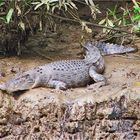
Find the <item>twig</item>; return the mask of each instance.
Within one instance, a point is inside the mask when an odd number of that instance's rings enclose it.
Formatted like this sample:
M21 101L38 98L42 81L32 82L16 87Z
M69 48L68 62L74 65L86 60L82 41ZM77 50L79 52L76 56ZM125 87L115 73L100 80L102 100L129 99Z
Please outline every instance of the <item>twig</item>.
M124 36L124 34L120 34L116 35L116 33L115 33L111 35L110 34L108 38L101 40L104 42L109 40L113 38L120 38ZM129 37L129 35L125 35L125 37Z
M82 20L71 19L69 18L64 17L57 15L52 14L50 13L46 13L49 15L53 17L58 18L64 20L70 21L78 23L81 23L81 21L86 23L85 24L97 27L102 28L104 28L116 31L124 32L128 34L133 34L133 35L136 33L132 32L132 33L125 30L117 29L119 28L106 27L106 26L93 23Z
M49 61L53 61L52 60L50 57L48 57L45 55L33 49L32 50L32 51L41 57L49 60Z
M27 15L25 18L31 30L31 34L33 35L33 29L27 17Z

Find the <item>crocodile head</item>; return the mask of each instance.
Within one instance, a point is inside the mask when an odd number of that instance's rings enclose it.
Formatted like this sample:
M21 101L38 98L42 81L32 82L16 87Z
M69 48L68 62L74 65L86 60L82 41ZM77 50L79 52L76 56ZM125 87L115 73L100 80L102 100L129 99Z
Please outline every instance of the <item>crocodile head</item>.
M7 81L6 83L0 84L0 90L5 91L8 93L12 93L16 91L20 91L30 89L34 83L34 82L28 75L27 73L26 75L22 75L22 76L15 77Z
M102 57L98 48L97 48L95 43L93 42L87 41L89 42L87 42L83 44L82 45L85 51L85 60L89 62L90 64L90 62L95 63Z

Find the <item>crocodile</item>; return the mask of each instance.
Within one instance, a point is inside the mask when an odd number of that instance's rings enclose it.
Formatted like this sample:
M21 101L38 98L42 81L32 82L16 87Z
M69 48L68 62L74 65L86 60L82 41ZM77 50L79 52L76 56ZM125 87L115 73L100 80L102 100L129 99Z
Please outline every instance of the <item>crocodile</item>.
M136 51L136 48L129 47L125 47L121 45L112 44L93 41L87 41L83 46L83 47L85 51L85 59L63 60L53 62L40 66L38 66L21 74L16 76L4 83L0 84L0 89L5 91L9 93L12 93L16 91L28 90L33 88L40 87L48 87L58 89L65 90L69 88L72 88L85 86L92 82L97 83L95 84L100 83L101 86L106 85L107 81L103 74L105 67L105 63L103 57L103 55L105 55L117 53L124 53L129 52Z

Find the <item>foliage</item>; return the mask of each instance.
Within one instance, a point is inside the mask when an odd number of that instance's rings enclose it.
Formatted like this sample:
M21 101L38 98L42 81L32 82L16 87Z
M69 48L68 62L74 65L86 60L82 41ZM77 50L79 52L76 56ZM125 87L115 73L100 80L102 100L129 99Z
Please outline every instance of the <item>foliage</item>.
M20 0L8 1L0 0L0 8L2 7L6 8L4 10L4 16L0 16L0 19L4 21L7 24L11 24L9 23L13 21L13 15L17 14L16 16L21 19L18 22L18 26L20 26L23 30L25 29L25 25L24 24L23 19L26 18L26 15L32 12L37 10L38 14L39 12L43 12L43 15L47 14L48 12L53 14L59 11L63 11L63 9L66 15L66 11L67 12L71 14L73 18L79 20L80 24L81 22L82 29L87 29L87 32L90 32L85 22L80 19L77 13L78 9L77 6L74 1L70 0L23 0L25 1ZM106 16L106 17L99 22L99 25L103 25L106 27L115 27L123 25L124 26L132 23L133 29L139 31L140 27L140 3L133 0L134 1L134 5L133 8L131 8L125 7L127 8L122 7L120 8L122 11L122 15L120 16L117 15L117 6L114 7L114 9L107 9ZM97 5L94 4L93 0L85 0L85 2L84 4L88 5L91 11L91 15L95 20L98 13L101 13ZM102 32L106 32L110 30L104 28Z
M53 14L55 10L57 7L59 10L63 8L64 6L65 11L67 11L69 7L73 9L73 8L77 9L76 5L70 0L65 0L61 1L61 0L60 1L56 0L39 0L41 1L33 2L32 1L33 6L34 4L35 6L34 10L36 10L40 7L44 5L46 5L46 6L47 11L51 11Z
M140 31L140 2L137 2L133 7L134 16L133 14L132 19L132 20L137 23L134 25L134 29L138 31Z
M13 12L13 8L10 8L6 15L7 16L1 17L0 18L0 19L4 21L5 23L9 23L11 19ZM1 8L4 4L5 6L5 2L2 0L0 0L0 6Z
M3 0L0 0L0 12L1 10L0 19L0 23L4 26L6 27L6 32L11 32L10 28L14 27L14 30L17 30L17 34L21 36L15 38L21 38L19 39L21 40L17 41L17 46L21 46L19 42L22 42L22 34L26 36L26 29L28 26L33 34L33 28L34 24L38 24L39 30L43 30L44 27L45 29L45 22L50 23L50 25L56 24L56 20L55 16L61 19L67 19L71 21L76 21L80 23L82 28L80 28L88 33L92 33L92 29L88 26L87 21L85 21L80 18L78 13L79 9L78 4L81 3L85 5L90 9L91 15L91 16L95 22L96 19L98 14L99 14L103 11L100 11L98 5L94 5L96 4L91 0L83 0L85 1L77 0L11 0L7 1ZM122 11L121 14L118 14L117 4L113 9L107 9L106 13L106 17L100 20L99 25L98 27L102 27L103 28L103 32L106 33L110 32L110 29L112 29L118 27L124 27L130 25L131 25L132 29L136 31L140 31L140 3L135 1L136 0L132 0L134 4L133 8L124 7L120 7L121 11ZM35 15L37 18L36 23L31 18ZM109 28L106 27L111 27ZM13 34L12 32L11 35Z
M124 7L120 7L120 8L122 11L122 13L120 14L117 13L119 12L115 9L117 9L117 5L114 5L116 6L112 9L107 9L106 15L107 16L98 23L101 25L103 25L107 27L109 26L110 27L117 27L124 26L122 27L126 26L131 25L132 29L132 30L139 31L140 31L140 3L135 1L133 8L128 8L127 5L124 9ZM103 31L104 32L109 32L110 30L104 28Z
M68 14L65 12L67 12L75 19L79 20L81 24L83 30L84 29L88 29L88 27L82 22L77 13L78 9L76 4L71 0L27 0L21 1L23 0L18 0L8 1L0 0L0 9L4 7L4 16L1 16L0 19L4 21L4 23L9 24L14 20L14 16L16 16L20 19L18 22L18 26L20 26L24 31L25 26L23 20L25 18L27 18L27 14L29 14L33 12L33 11L37 11L39 13L37 14L42 13L43 16L47 15L47 13L51 13L53 14L59 11L63 13ZM94 4L92 0L85 0L85 2L84 4L88 5L91 11L91 14L94 19L96 19L96 15L97 13L101 13L98 8L97 5Z

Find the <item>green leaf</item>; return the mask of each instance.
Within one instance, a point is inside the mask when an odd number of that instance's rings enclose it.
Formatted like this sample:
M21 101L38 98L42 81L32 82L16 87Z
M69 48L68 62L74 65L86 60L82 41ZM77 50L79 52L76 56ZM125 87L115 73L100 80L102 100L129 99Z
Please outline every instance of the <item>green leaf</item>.
M50 4L48 3L46 4L47 10L48 12L50 9Z
M139 11L140 9L140 7L135 5L135 6L132 7L137 11Z
M132 16L132 20L135 21L140 19L140 14L135 14L137 15Z
M134 30L139 31L140 31L140 27L139 27L136 25L133 26Z
M65 11L67 11L67 9L68 9L66 4L64 4Z
M93 6L94 6L93 0L89 0L90 5Z
M86 25L85 27L85 31L88 33L92 33L92 29L90 28Z
M41 4L42 3L46 4L50 2L50 0L41 0Z
M30 4L36 5L40 3L41 2L33 2Z
M6 16L6 23L8 23L9 25L10 20L11 20L14 9L12 8L11 7Z
M102 20L97 24L101 25L105 23L106 19L104 19Z
M123 20L119 20L118 25L121 25L122 21Z
M88 0L85 0L86 4L89 5L89 4Z
M75 7L73 8L78 9L74 3L72 2L69 3L73 6L71 7Z
M107 22L108 20L108 25L112 27L114 27L114 25L112 21L108 19Z
M134 13L139 13L140 9L140 7L135 5L136 6L133 6Z
M113 11L110 10L112 9L107 8L108 11L108 15L113 16L114 12L113 14Z
M34 9L35 10L36 10L45 3L40 3L36 5Z

